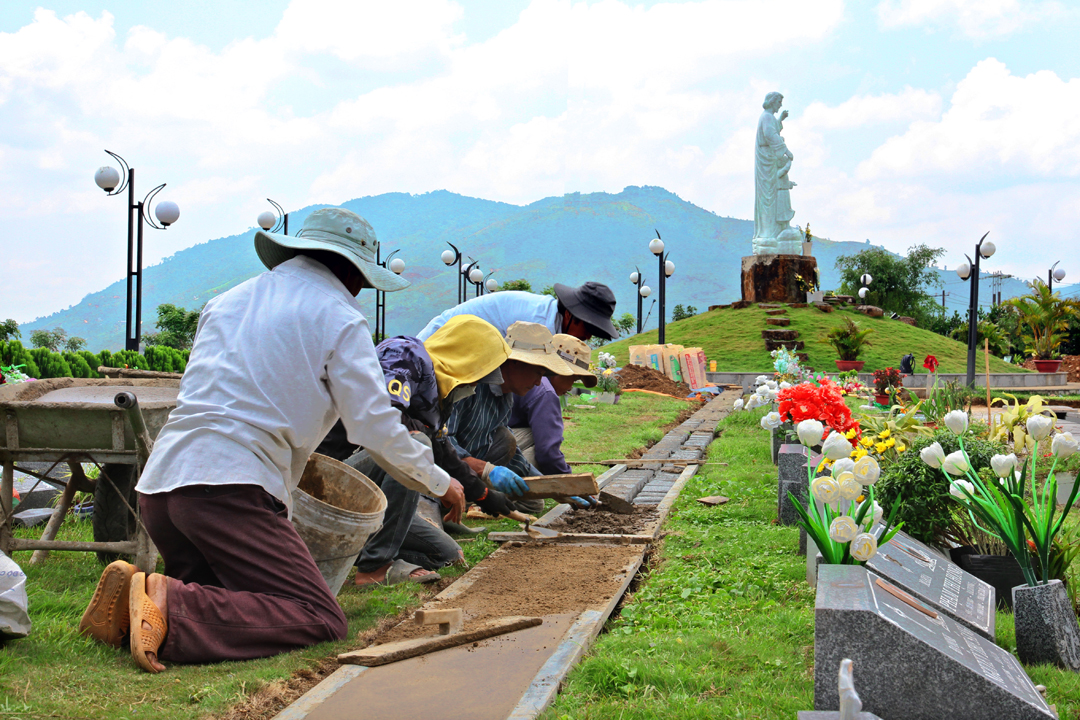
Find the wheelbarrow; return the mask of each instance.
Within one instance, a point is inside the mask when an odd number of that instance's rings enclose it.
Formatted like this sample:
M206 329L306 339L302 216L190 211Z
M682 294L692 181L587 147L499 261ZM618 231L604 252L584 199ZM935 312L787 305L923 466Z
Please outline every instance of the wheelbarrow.
M154 439L175 406L180 380L171 378L119 378L89 379L59 378L0 386L0 414L5 430L0 436L0 463L4 464L0 492L0 550L10 555L13 550L35 550L30 564L43 563L51 550L97 552L103 560L121 553L132 557L141 571L152 572L158 555L141 521L133 487L150 454ZM17 462L67 463L72 471L40 540L15 538L12 532L14 470ZM56 534L78 491L92 491L95 495L94 542L55 541ZM97 479L86 478L81 463L94 463L101 471ZM20 466L19 471L45 481L45 475Z

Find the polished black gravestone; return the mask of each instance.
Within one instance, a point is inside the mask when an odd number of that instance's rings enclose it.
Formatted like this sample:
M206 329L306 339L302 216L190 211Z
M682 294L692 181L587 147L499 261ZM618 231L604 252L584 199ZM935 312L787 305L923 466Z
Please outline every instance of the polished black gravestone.
M780 525L795 525L800 517L789 495L793 494L798 503L805 507L809 493L809 487L807 469L807 450L802 444L782 444L778 454L778 491L777 514Z
M994 588L947 560L930 548L900 531L892 540L879 548L878 552L865 566L877 574L991 641L995 640L996 600Z
M820 565L815 612L815 710L839 710L834 669L847 657L859 668L859 693L865 710L888 720L985 720L989 718L1009 718L1013 720L1048 720L1056 717L1014 656L942 613L936 611L860 565Z

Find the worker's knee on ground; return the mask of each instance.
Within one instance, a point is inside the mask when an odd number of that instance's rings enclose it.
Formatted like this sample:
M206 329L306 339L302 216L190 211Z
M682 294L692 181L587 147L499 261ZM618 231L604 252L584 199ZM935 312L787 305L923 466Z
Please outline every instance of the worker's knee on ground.
M325 623L329 636L327 641L336 641L345 639L348 635L348 623L344 613L340 607L335 603L331 615L326 618Z
M515 455L517 448L517 442L512 431L507 427L503 426L495 430L493 440L486 456L484 459L491 464L499 466L504 466L508 465Z

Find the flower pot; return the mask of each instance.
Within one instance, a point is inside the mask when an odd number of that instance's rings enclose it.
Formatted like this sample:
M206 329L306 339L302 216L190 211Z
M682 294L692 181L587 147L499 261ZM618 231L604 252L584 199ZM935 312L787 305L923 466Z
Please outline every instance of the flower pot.
M874 398L876 403L880 405L886 406L890 406L889 396L886 394L875 394Z
M851 370L862 371L865 361L856 360L852 361L846 360L835 360L836 366L839 371L844 372Z
M606 392L596 394L595 398L597 402L609 404L618 404L621 394Z
M1013 598L1011 588L1026 583L1019 565L1011 555L976 555L972 547L960 547L949 550L952 560L964 570L995 588L998 609L1012 608Z
M1053 373L1058 371L1062 361L1061 359L1053 360L1047 360L1035 359L1034 363L1038 372L1043 373Z
M1012 588L1015 623L1017 653L1022 663L1029 664L1051 663L1074 672L1080 672L1080 627L1064 584L1059 580L1051 580L1048 584L1031 587L1025 584Z
M803 241L802 246L802 256L812 256L813 241Z

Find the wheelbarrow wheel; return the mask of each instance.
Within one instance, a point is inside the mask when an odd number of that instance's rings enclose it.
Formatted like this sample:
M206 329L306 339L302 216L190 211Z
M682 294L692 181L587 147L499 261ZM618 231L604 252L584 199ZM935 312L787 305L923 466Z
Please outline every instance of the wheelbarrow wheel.
M102 472L112 480L112 485L100 477L96 483L93 518L93 528L94 540L98 542L126 541L134 537L136 530L136 519L123 501L122 496L133 509L137 501L134 466L123 464L105 464ZM121 558L131 561L132 556L100 551L96 553L99 562L107 564ZM117 494L118 489L124 496Z

